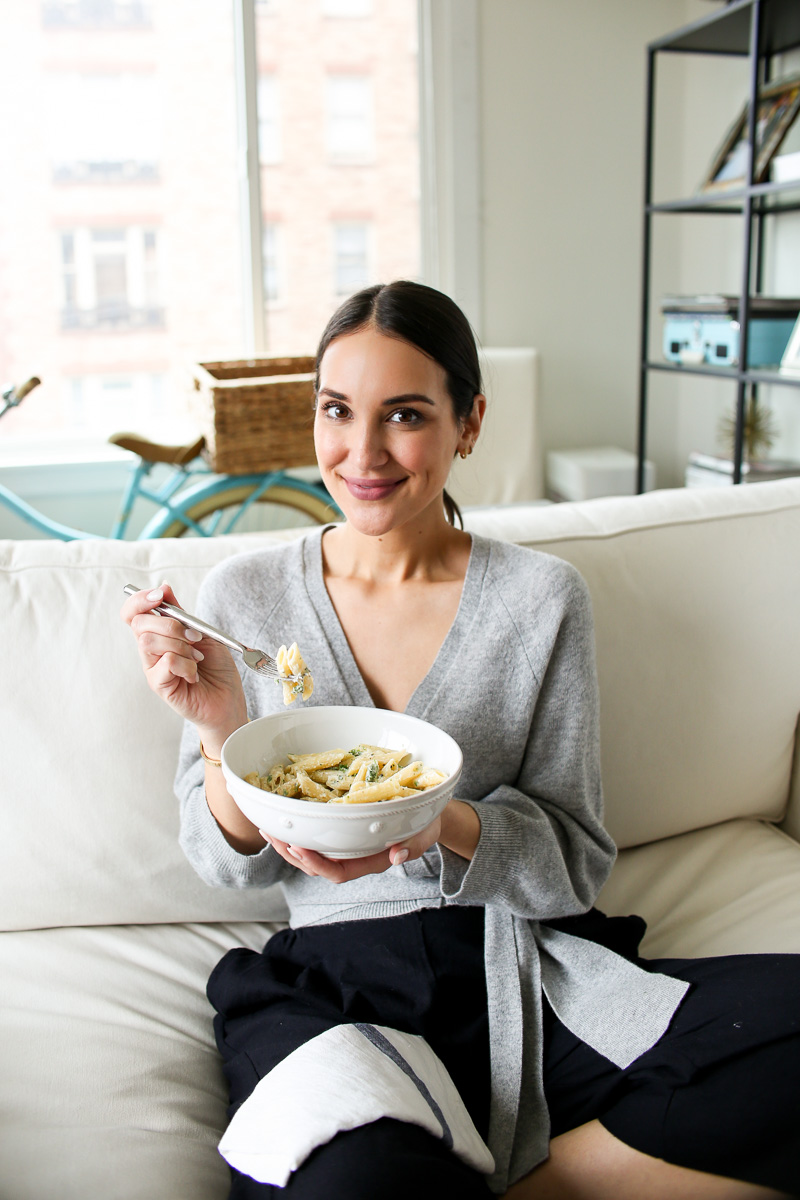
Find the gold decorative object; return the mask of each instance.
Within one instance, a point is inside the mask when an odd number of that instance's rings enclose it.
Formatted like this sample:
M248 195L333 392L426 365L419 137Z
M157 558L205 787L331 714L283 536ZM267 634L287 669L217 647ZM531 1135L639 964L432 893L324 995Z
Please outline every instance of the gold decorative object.
M757 462L764 458L774 443L777 433L771 410L753 395L746 400L745 405L743 435L743 459L748 462ZM720 439L733 460L735 449L736 421L735 415L723 417L720 423L719 430Z

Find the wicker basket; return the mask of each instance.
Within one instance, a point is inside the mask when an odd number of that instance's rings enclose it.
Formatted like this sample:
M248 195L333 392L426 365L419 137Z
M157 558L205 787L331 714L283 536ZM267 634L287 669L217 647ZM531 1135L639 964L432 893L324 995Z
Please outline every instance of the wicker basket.
M206 441L208 459L213 470L221 473L240 474L315 465L313 437L314 357L291 357L197 363L194 371L193 414Z

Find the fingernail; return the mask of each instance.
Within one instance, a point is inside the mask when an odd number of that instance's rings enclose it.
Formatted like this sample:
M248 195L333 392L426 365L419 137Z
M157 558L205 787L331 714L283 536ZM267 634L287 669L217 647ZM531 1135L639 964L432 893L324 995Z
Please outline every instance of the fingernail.
M184 629L184 636L191 642L202 640L203 634L196 630L188 628Z
M201 651L197 649L192 647L191 652L194 659L199 662L204 660L204 655Z
M146 598L148 601L152 601L157 602L163 600L163 591L159 588L151 591L147 593Z
M298 848L291 845L287 845L287 851L291 856L295 858L299 861L303 861L303 856L302 852Z
M402 849L396 853L393 858L393 865L400 865L408 859L409 855L408 849Z

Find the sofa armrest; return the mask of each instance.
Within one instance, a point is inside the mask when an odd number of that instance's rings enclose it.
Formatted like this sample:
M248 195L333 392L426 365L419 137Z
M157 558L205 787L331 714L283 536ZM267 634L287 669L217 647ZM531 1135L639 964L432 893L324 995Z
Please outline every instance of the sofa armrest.
M780 825L781 830L796 840L800 842L800 716L795 731L795 743L788 801L785 815Z

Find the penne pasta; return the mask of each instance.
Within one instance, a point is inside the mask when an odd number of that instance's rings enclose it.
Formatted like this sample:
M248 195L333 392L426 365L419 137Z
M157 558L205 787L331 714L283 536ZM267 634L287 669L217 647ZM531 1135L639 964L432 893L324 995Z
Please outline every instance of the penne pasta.
M284 705L290 704L299 698L306 700L313 694L314 686L312 676L301 655L296 641L287 651L286 645L281 646L276 655L277 668L281 676L300 676L300 680L296 682L287 682L282 684Z
M425 768L420 760L407 762L411 754L384 747L361 744L349 750L337 749L315 753L288 755L288 763L275 763L264 776L252 771L245 778L246 782L275 794L302 798L315 802L343 804L352 803L363 804L416 795L443 782L446 778L445 773L435 768Z

